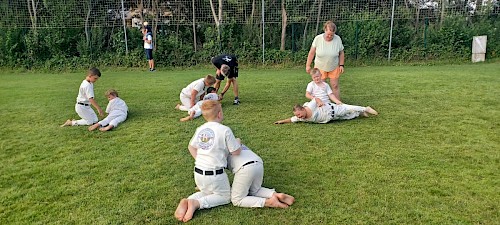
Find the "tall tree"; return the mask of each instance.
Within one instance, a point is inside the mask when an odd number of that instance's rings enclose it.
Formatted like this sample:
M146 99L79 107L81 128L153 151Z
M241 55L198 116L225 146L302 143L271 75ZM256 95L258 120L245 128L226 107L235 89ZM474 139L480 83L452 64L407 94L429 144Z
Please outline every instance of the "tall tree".
M281 6L282 24L281 41L281 43L280 50L283 51L285 50L286 30L287 22L287 14L285 4L286 0L281 0Z
M220 32L220 24L222 21L222 0L219 0L218 3L218 16L216 13L215 8L213 2L213 0L210 0L210 5L212 14L214 18L215 23L219 34Z
M32 28L34 32L36 32L37 26L37 12L38 0L35 4L35 0L27 0L29 13L30 15L30 19L32 24Z

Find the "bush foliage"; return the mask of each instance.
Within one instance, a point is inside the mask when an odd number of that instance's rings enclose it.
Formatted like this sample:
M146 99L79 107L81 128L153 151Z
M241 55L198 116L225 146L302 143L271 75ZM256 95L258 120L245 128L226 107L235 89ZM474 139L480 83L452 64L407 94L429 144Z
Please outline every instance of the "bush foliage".
M124 40L124 30L120 27L101 28L92 26L86 33L84 28L62 28L44 29L16 28L0 28L0 67L15 68L60 70L68 68L86 68L91 65L106 66L140 67L145 65L141 32L134 28L127 29L127 44ZM431 21L424 19L417 21L412 18L395 20L392 40L391 59L397 62L405 62L439 60L468 60L471 56L472 36L487 35L488 39L486 58L498 58L500 50L500 21L496 17L484 16L469 17L449 15L442 21ZM248 64L262 63L262 28L260 24L238 24L234 22L228 22L220 26L220 33L213 24L198 24L196 28L196 52L193 43L193 31L191 26L161 26L156 28L156 48L154 52L157 65L161 67L177 67L190 66L202 63L206 64L213 55L224 52L234 53L239 56L241 62ZM353 20L337 23L338 28L337 33L343 40L348 64L379 62L387 60L389 48L390 21L383 19L378 20ZM280 51L281 37L281 24L265 24L264 59L266 64L295 65L302 65L305 61L309 47L315 34L310 25L295 23L287 25L286 50Z

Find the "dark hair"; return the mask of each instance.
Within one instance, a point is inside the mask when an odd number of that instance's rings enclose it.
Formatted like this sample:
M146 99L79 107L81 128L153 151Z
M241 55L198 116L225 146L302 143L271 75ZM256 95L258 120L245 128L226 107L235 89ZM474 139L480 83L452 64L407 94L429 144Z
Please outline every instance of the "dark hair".
M217 90L213 87L208 87L206 91L206 94L212 93Z
M101 77L101 72L99 71L100 70L94 67L93 67L89 69L88 74L90 75L94 75L96 76Z

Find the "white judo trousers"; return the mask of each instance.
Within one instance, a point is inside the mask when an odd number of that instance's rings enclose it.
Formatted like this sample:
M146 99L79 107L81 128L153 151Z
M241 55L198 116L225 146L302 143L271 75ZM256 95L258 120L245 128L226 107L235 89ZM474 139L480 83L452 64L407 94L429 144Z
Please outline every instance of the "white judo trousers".
M191 139L189 145L189 149L196 148L195 165L194 179L196 184L200 191L195 193L187 198L198 200L201 209L210 208L221 205L228 204L231 199L231 191L228 177L223 168L227 167L227 158L229 154L239 150L241 145L236 139L230 128L212 120L212 122L208 122L197 128L195 134Z
M113 127L117 127L119 123L121 123L126 120L127 116L127 114L121 111L116 110L109 112L108 116L99 122L98 123L102 126L112 125Z
M195 182L197 186L201 191L193 194L188 197L188 199L193 199L197 200L200 204L200 209L205 209L227 204L230 202L231 194L231 190L229 180L227 175L225 172L221 174L215 175L202 175L194 171L194 176Z
M191 96L189 96L181 92L180 95L180 100L182 105L179 108L179 110L184 111L188 111L191 107ZM195 104L196 103L199 101L195 100Z
M329 105L333 106L334 112L334 116L331 120L348 120L353 119L357 117L366 110L366 107L352 105L344 104L336 105L338 104L331 104Z
M262 162L257 161L257 162L247 165L241 167L235 174L233 181L231 192L231 201L235 206L244 207L264 207L266 199L272 197L276 190L262 187L264 172L264 168Z
M72 125L74 126L83 125L91 125L97 122L98 120L98 118L96 114L89 104L88 106L82 105L77 103L76 105L75 103L75 110L77 113L81 118L82 119L74 121Z

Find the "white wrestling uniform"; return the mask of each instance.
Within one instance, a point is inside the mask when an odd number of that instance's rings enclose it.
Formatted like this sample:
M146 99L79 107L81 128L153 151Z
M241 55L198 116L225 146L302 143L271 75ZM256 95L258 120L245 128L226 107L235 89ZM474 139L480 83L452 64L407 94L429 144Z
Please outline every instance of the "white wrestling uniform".
M104 119L98 123L102 126L112 125L114 128L118 126L118 124L126 120L128 112L128 107L125 102L121 99L122 98L116 97L110 101L109 102L106 109L106 113L108 113L108 116Z
M91 106L89 99L94 97L93 83L88 82L87 80L83 80L80 86L78 95L76 99L75 110L82 119L71 122L73 126L84 125L91 125L97 122L98 118Z
M261 186L263 182L264 171L263 160L246 146L242 144L242 152L238 155L230 155L228 158L229 169L234 173L234 177L231 192L231 200L233 205L243 207L264 207L266 199L272 197L276 190L267 188Z
M200 209L209 208L229 203L231 197L229 180L224 170L227 165L227 158L229 154L239 149L241 145L236 139L231 129L226 126L216 122L207 122L199 127L190 141L189 145L197 149L197 153L195 161L195 169L194 174L195 182L200 191L195 193L188 197L188 199L195 199L199 201L200 205Z

